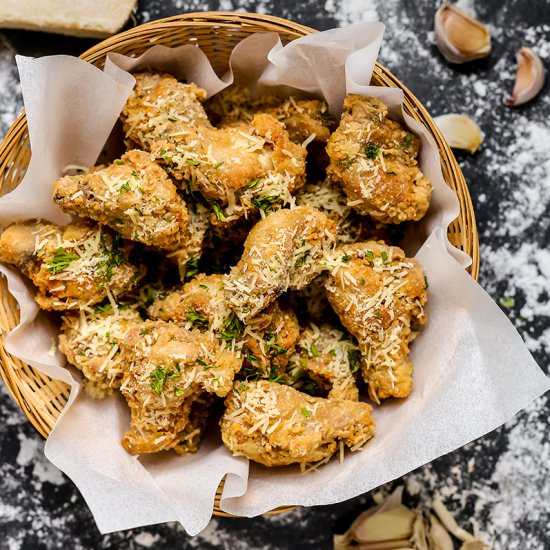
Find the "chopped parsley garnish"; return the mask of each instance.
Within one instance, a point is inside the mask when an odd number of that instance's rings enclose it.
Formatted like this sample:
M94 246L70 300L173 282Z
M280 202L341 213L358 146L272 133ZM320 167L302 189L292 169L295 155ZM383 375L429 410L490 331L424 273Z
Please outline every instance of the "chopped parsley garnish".
M54 275L64 270L69 266L72 261L79 259L79 256L71 252L67 252L65 248L59 246L56 250L52 259L50 259L48 263L49 267L49 271Z
M310 254L310 252L308 251L303 254L297 259L295 263L295 267L298 268L302 267L305 265Z
M130 192L131 190L131 188L128 182L122 184L120 188L120 192Z
M114 222L118 224L124 224L124 220L121 218L116 217L116 218L113 219Z
M379 310L375 310L373 313L376 318L380 318L381 316L381 312Z
M112 306L111 303L107 303L102 305L101 304L94 307L94 313L103 313L112 310Z
M268 377L268 381L276 383L282 384L284 380L283 374L279 373L277 368L273 366L270 370L269 376Z
M166 384L169 380L179 379L180 375L172 370L167 371L165 367L159 366L152 371L150 375L151 387L155 393L160 396L163 392Z
M276 207L282 203L282 199L279 196L273 195L271 196L263 196L257 197L252 199L252 204L267 214L273 211Z
M258 362L258 358L253 354L249 351L247 351L245 355L246 360L252 363L254 363Z
M319 356L319 352L315 344L312 344L310 350L313 357L318 358Z
M221 333L221 338L227 342L231 342L236 340L241 337L244 330L244 325L237 316L232 312L224 321L223 330Z
M358 371L360 364L360 352L357 350L350 350L347 354L349 364L351 372L354 373Z
M137 189L139 193L143 195L144 194L144 190L140 187L137 188Z
M199 258L196 256L191 256L189 260L186 262L183 277L183 281L189 280L197 276L199 272L199 268L198 264Z
M351 257L349 255L345 254L341 257L342 262L347 263L350 259Z
M207 370L211 369L215 367L215 365L208 364L207 362L201 359L197 359L197 363L203 367L203 370Z
M145 335L149 333L149 329L145 328L141 329L140 328L139 335Z
M251 189L257 186L261 181L261 179L259 178L257 178L246 185L246 189Z
M350 159L349 158L345 159L340 159L338 160L338 164L345 170L349 169L352 165L354 163L354 159Z
M170 157L166 150L165 151L164 149L159 152L159 157L167 163Z
M223 161L221 162L220 162L215 165L214 164L214 169L216 169L216 170L220 168L224 163Z
M176 118L172 116L169 116L167 117L170 122L176 122L177 119Z
M403 149L408 149L409 146L413 138L413 134L409 133L408 133L404 139L401 145Z
M301 409L302 414L307 418L311 417L311 413L310 412L307 408L303 407Z
M101 235L100 240L104 253L107 255L107 259L99 264L98 275L106 280L110 281L113 275L113 268L120 266L125 261L124 253L122 246L122 237L119 235L115 235L112 240L112 244L110 248L105 241L103 235Z
M179 388L175 388L174 391L174 395L179 396L183 395L183 390Z
M139 176L137 172L136 171L132 171L131 175L136 179L139 179Z
M360 282L361 285L364 285L365 283L365 278L363 277L361 277Z
M374 260L374 255L372 251L371 250L367 250L365 253L365 254L367 258L372 260L373 258Z
M122 165L125 163L121 160L119 159L115 161L115 164L118 165Z
M208 289L208 286L204 284L200 284L199 287L204 289Z
M429 287L429 285L428 281L427 276L424 276L425 288L426 289L430 288Z
M264 340L266 345L267 350L271 357L278 355L284 354L288 351L277 343L278 337L277 333L273 332L266 332L264 336Z
M386 171L386 174L392 175L396 175L397 173L394 171Z
M367 143L364 150L365 154L368 159L373 160L377 158L380 153L380 148L374 144L369 142L370 143Z
M217 219L222 222L226 222L228 220L227 219L222 209L217 203L213 202L211 202L211 207Z
M191 322L194 326L201 327L207 327L208 325L208 321L205 317L201 315L195 310L191 310L186 312L186 319Z
M196 160L190 159L186 159L186 164L187 164L194 167L200 166L201 162Z
M381 254L381 258L384 264L388 263L388 256L386 252L387 251L382 251Z
M499 301L502 306L508 309L513 308L515 305L515 299L512 297L501 297Z

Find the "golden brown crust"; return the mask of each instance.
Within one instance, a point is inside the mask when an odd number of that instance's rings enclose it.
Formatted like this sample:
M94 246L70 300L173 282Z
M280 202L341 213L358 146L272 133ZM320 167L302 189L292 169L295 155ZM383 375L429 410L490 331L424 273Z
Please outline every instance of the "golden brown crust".
M369 394L374 401L391 397L406 397L412 389L412 366L408 359L409 345L416 335L416 329L426 321L424 306L427 300L425 279L421 266L415 259L407 258L401 248L388 246L381 242L370 242L342 246L335 251L334 267L325 285L328 299L344 326L357 338L362 355L361 365L363 376L369 387Z
M338 127L329 140L327 147L330 163L326 174L342 186L349 200L349 204L361 214L370 216L375 220L385 223L399 223L409 220L419 220L426 214L431 196L431 183L420 171L417 160L419 145L419 141L417 137L403 129L400 124L388 118L387 107L377 99L354 95L348 95L344 103L344 112Z
M339 442L354 450L361 448L374 434L374 422L370 415L371 407L365 403L311 397L290 387L267 381L237 383L226 399L226 410L220 422L223 442L234 455L243 456L268 467L281 466L297 463L303 465L328 459L337 451Z
M132 289L144 274L143 270L130 263L128 256L132 246L130 242L122 240L108 229L86 220L80 220L62 227L44 221L30 220L9 225L0 236L0 261L14 265L30 278L39 291L35 298L41 308L51 310L73 310L96 304L102 301L109 295L114 298Z
M141 242L147 245L171 251L181 248L188 239L189 215L184 201L178 194L176 188L164 170L156 164L151 154L138 150L131 150L108 166L86 174L62 177L54 183L54 201L66 212L81 216L87 216L102 224L109 226L125 238Z

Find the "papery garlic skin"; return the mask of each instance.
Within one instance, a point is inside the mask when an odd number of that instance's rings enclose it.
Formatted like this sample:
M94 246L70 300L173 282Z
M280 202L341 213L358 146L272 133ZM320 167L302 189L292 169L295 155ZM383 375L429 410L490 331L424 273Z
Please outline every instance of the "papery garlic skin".
M466 150L471 154L475 153L485 138L479 127L471 118L466 115L451 113L434 118L435 123L441 131L447 142L451 148L456 148Z
M534 98L541 90L544 84L545 78L545 68L539 56L531 49L527 47L523 47L516 53L517 69L516 78L513 90L512 95L505 99L505 104L509 106L518 106L526 103Z
M491 52L491 39L489 29L477 20L455 6L445 1L436 12L434 20L435 28L435 35L438 48L446 60L451 63L460 64L485 57Z

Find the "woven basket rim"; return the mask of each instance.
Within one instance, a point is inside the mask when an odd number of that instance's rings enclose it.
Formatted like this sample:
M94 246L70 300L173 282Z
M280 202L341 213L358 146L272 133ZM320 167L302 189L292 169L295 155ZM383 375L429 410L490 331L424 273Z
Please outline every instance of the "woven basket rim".
M271 25L276 28L262 32L288 33L298 37L319 31L310 27L276 16L243 12L217 11L195 12L168 17L143 24L106 38L82 53L79 57L93 64L96 59L100 62L113 47L127 40L138 39L143 32L160 32L187 26L220 28L246 24L264 26ZM409 89L386 68L377 61L372 77L384 82L383 86L398 87L403 90L407 102L406 109L415 112L425 120L420 122L425 125L434 137L439 148L442 165L446 163L447 169L454 179L453 189L460 203L460 217L452 223L449 229L449 237L452 241L455 236L464 238L459 247L465 250L473 260L468 270L476 281L479 273L479 243L474 211L469 191L460 168L452 151L424 106ZM59 413L59 406L56 402L53 408L46 405L37 409L31 401L36 398L34 392L36 387L23 388L15 373L26 365L7 354L3 341L0 347L0 375L14 399L40 434L46 437L51 429L52 421ZM8 130L0 145L0 166L4 167L10 161L9 156L14 150L20 149L22 139L28 132L24 108ZM40 382L47 386L50 394L57 395L63 393L63 384L34 371L33 376L37 379L36 388L40 388ZM0 325L4 327L15 324L13 319L6 320L4 312L0 310ZM219 509L220 487L217 494L214 515L231 516ZM279 513L295 507L286 506L267 513ZM144 49L154 45L154 41L144 44ZM44 406L48 408L48 414L44 418ZM0 299L0 306L8 299ZM34 381L25 380L29 385ZM5 330L0 337L5 338ZM2 177L2 186L6 178Z

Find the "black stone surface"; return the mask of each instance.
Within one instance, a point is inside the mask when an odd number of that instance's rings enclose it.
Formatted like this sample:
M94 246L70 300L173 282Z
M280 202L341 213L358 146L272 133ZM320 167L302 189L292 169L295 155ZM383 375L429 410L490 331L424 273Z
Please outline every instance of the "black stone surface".
M470 186L476 211L482 247L482 268L480 281L496 301L513 296L515 305L504 309L521 332L542 368L547 372L550 347L550 256L546 256L549 238L550 182L550 145L548 84L535 101L515 110L502 106L502 99L513 85L515 51L524 44L533 47L547 62L550 57L550 4L545 0L484 0L459 2L491 27L494 47L489 58L460 67L447 66L433 44L433 16L437 2L426 0L342 0L264 1L140 0L135 23L188 11L232 9L273 13L323 30L377 15L388 26L380 58L423 102L433 114L461 111L475 118L487 137L481 149L476 155L457 155ZM70 481L42 458L43 442L3 388L0 392L0 549L135 549L140 548L315 549L331 547L332 533L342 532L371 499L366 495L337 505L298 510L284 515L251 519L214 519L203 534L190 539L180 526L168 524L101 536L83 499ZM465 527L482 531L493 548L530 550L550 548L550 474L549 399L544 396L505 426L455 452L441 458L393 483L406 485L409 503L427 507L435 494L440 494ZM34 56L61 53L77 54L89 47L93 41L18 31L0 33L0 123L4 132L21 105L13 64L14 52Z

